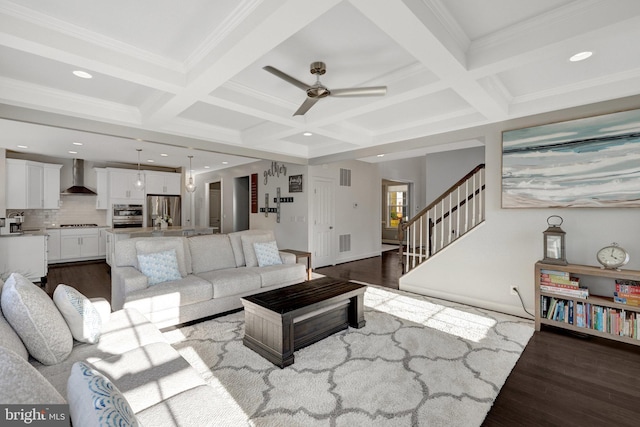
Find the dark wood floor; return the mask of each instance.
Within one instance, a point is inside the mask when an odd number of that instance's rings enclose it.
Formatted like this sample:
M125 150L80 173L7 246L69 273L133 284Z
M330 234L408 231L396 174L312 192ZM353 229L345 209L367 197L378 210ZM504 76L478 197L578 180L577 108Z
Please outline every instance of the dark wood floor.
M634 426L640 425L640 347L599 338L586 338L552 328L548 328L534 334L500 392L482 426ZM339 278L367 282L397 289L400 272L396 252L391 251L380 256L330 267L318 268L316 272ZM51 293L58 282L77 287L84 295L109 297L110 289L109 268L104 262L55 265L49 267L48 286Z

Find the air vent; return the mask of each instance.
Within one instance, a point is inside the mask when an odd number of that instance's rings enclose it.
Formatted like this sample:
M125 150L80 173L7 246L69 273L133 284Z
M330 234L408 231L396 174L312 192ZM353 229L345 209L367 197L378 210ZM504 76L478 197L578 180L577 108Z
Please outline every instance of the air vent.
M340 186L351 186L351 170L349 169L345 169L341 168L340 171Z
M339 238L339 252L347 252L351 251L351 236L350 234L346 234L344 235L340 235Z

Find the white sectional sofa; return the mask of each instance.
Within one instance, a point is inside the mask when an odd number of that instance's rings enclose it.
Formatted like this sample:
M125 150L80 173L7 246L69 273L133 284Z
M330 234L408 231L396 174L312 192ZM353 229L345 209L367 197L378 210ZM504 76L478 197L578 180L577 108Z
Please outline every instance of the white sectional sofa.
M269 230L248 230L234 233L181 237L146 237L117 241L111 272L112 277L111 302L114 309L133 308L141 313L160 328L179 324L241 308L240 297L305 281L307 277L306 265L296 263L296 255L278 251L273 232ZM167 276L163 277L164 271L160 271L160 279L156 278L157 272L152 269L154 265L163 268L173 262L173 251L176 265ZM164 259L166 254L171 260ZM157 279L162 282L153 284Z
M230 407L225 391L209 386L192 366L167 342L157 327L135 309L124 309L112 313L106 301L88 300L74 290L69 291L67 302L72 311L64 312L54 294L55 303L43 290L20 275L14 274L4 283L0 281L0 404L18 404L26 413L35 405L46 405L48 413L52 404L69 404L69 411L74 427L91 427L99 425L192 426L247 425L246 417L239 407ZM94 328L97 333L86 338L76 336ZM69 315L78 317L80 329L72 327L75 321ZM95 342L80 342L76 338Z

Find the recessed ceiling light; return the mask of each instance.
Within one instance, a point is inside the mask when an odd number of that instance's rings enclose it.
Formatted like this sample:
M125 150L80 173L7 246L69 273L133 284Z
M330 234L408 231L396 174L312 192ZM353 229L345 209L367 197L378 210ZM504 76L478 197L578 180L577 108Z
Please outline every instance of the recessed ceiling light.
M592 56L593 52L588 51L584 51L571 56L569 60L572 62L576 62L584 60Z
M85 71L79 70L75 70L77 71L73 71L73 74L78 77L85 79L91 79L93 76L89 73Z
M310 132L304 132L303 135L306 136L311 136L314 134Z
M18 148L27 149L28 147L29 146L23 145L17 145Z
M168 154L164 153L161 153L160 156L164 157L168 157Z
M81 146L84 144L81 142L74 142L72 144L77 146Z
M224 165L226 165L230 162L226 161L223 161L222 164Z
M148 159L147 162L149 163L153 163L156 162L152 159Z
M377 157L384 157L384 154L378 154Z
M204 166L204 169L208 169L211 167L209 166Z
M73 151L71 150L67 152L70 154L77 154L77 151Z

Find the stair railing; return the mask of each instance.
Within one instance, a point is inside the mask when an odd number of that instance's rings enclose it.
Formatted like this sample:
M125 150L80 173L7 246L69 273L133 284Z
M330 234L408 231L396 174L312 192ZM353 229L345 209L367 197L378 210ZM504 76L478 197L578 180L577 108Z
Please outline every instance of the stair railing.
M408 272L458 239L484 221L485 207L485 164L480 164L447 190L440 196L411 219L398 225L399 252L403 274Z

